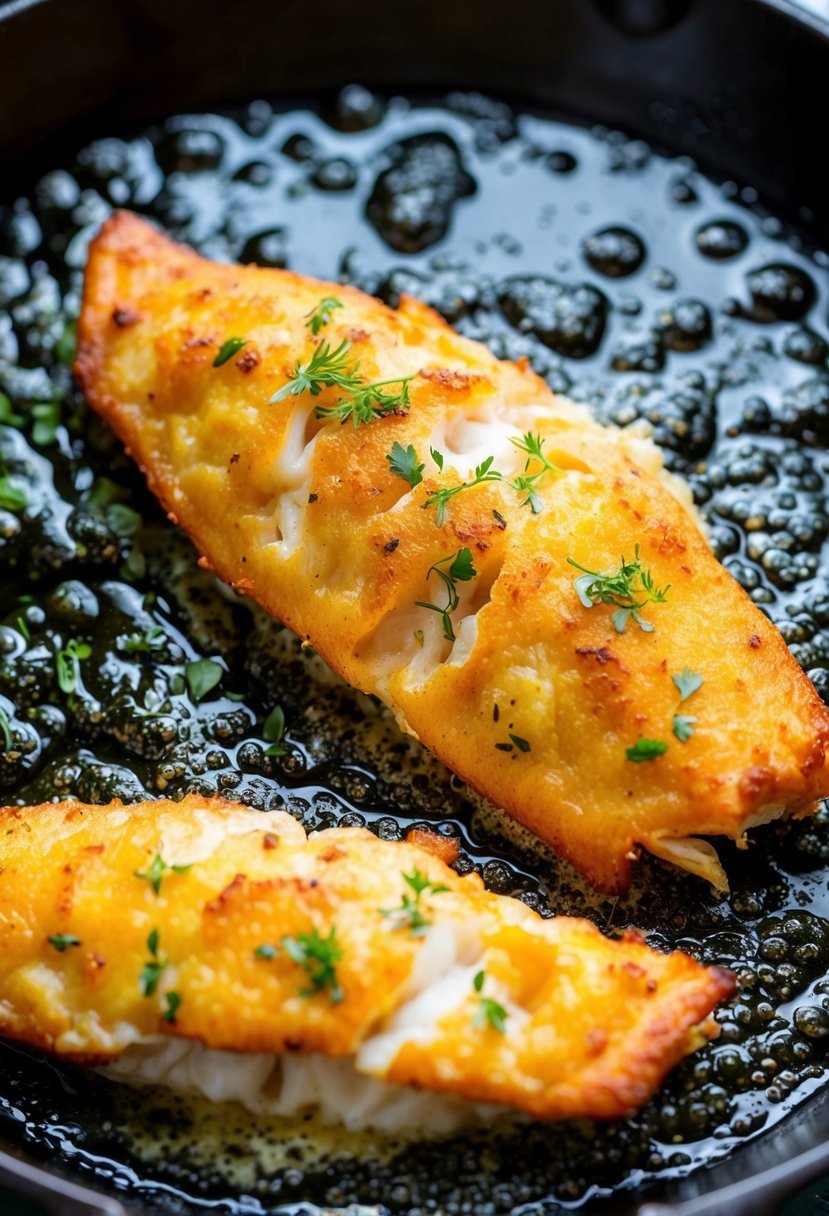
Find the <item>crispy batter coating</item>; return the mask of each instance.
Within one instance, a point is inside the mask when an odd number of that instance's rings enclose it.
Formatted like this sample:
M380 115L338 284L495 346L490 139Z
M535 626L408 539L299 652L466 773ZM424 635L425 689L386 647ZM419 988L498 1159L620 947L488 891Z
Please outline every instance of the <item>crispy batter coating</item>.
M602 428L581 407L556 396L528 367L498 361L481 345L460 337L431 310L409 298L395 311L353 289L282 271L214 264L165 238L137 217L122 212L109 220L90 249L76 371L88 399L120 435L169 513L191 536L206 564L309 641L340 675L389 704L401 722L462 777L570 860L594 885L609 892L624 889L639 845L725 888L726 878L706 834L741 839L752 823L784 814L806 815L829 789L824 757L829 715L777 632L710 552L687 499L664 473L656 446L639 435ZM346 338L366 380L412 375L409 410L356 427L315 417L315 407L335 405L342 395L336 387L268 403L315 347L305 315L330 294L343 302L321 334L335 346ZM670 586L667 601L646 608L653 633L629 624L617 633L608 605L582 606L568 556L594 571L612 570L636 548L658 587ZM438 486L458 484L487 455L512 478L524 471L525 456L509 440L531 431L545 439L544 453L560 469L539 480L540 512L535 515L506 484L488 483L456 495L441 526L426 499ZM465 547L471 551L478 577L458 584L460 602L453 615L454 643L445 637L440 616L415 602L446 603L446 590L429 567ZM687 666L703 675L704 685L680 711L696 718L694 733L684 744L671 733L679 698L671 677ZM412 490L386 459L395 441L415 448L425 479ZM625 754L642 737L668 743L664 756L637 764ZM248 340L241 353L216 369L212 361L232 335ZM428 455L432 446L446 456L442 475Z
M101 1062L155 1036L175 1036L226 1051L357 1056L356 1068L387 1081L523 1110L538 1118L623 1116L640 1106L682 1055L717 1032L709 1011L734 989L733 975L718 968L704 968L683 953L656 953L633 934L609 942L587 921L561 917L544 920L517 900L487 892L476 875L460 877L430 851L411 843L381 841L362 828L332 829L310 836L289 816L191 796L178 803L164 800L131 806L66 803L0 810L0 1033L64 1056ZM340 954L335 977L343 997L335 1003L329 987L308 995L309 977L284 946L284 939L314 931L327 938L333 928ZM424 892L421 905L429 930L420 936L380 910L398 908L410 889L403 876L417 872L447 890ZM485 971L484 994L506 1010L504 1033L477 1018L480 1002L473 979ZM142 994L141 970L154 960L164 964L154 992ZM420 1013L401 1029L394 1016L417 997ZM166 864L156 891L146 875L156 855ZM164 1020L172 991L179 1001L173 1021ZM262 944L276 947L273 958L255 954ZM146 944L157 933L155 956Z

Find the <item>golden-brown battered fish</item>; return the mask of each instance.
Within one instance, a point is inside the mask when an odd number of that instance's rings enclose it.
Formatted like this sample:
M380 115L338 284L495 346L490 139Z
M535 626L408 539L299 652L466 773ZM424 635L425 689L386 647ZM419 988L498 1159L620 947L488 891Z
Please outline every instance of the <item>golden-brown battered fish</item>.
M461 1121L514 1109L542 1119L627 1116L644 1101L681 1056L717 1032L710 1010L735 989L732 973L702 966L683 953L660 954L632 934L609 942L586 920L542 918L515 899L488 893L476 875L460 877L422 844L381 841L362 828L331 829L309 836L291 816L190 796L183 801L89 807L75 802L0 810L0 1033L63 1056L102 1064L117 1078L160 1082L242 1101L252 1109L288 1113L312 1104L353 1126L446 1130Z
M717 853L699 836L722 835L741 841L749 826L783 814L806 815L829 789L823 753L829 730L827 712L775 629L709 551L686 496L662 471L658 448L638 434L602 428L581 407L556 396L527 366L498 361L481 345L459 336L430 309L408 298L396 312L356 290L282 271L214 264L159 234L142 220L124 212L110 219L90 249L75 369L88 399L124 440L158 497L219 575L290 626L352 684L381 696L405 726L472 785L568 858L595 885L609 892L625 888L638 845L725 888Z

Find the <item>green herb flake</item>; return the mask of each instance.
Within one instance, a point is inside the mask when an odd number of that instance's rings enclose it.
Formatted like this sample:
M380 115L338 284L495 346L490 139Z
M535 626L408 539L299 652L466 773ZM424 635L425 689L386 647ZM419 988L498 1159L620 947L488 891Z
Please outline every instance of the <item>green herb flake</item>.
M443 471L445 459L443 454L437 449L430 447L430 454L433 461L439 470Z
M54 347L54 353L59 362L66 366L71 366L75 358L77 345L76 322L71 320L65 326Z
M61 650L57 652L55 658L56 677L60 689L64 694L71 696L76 692L80 681L80 663L90 657L92 653L91 647L88 643L72 637Z
M701 686L705 682L701 674L691 671L686 665L681 673L672 675L672 680L679 692L680 696L680 702L684 701L694 694Z
M396 440L386 458L393 473L400 477L413 489L423 481L423 471L426 464L419 462L415 447L410 444L405 448Z
M285 722L284 711L277 704L266 719L263 726L263 737L271 744L264 753L268 756L282 756L288 754L288 750L282 742L284 736Z
M200 659L189 662L185 665L184 674L188 690L193 701L198 703L221 682L225 671L220 664L210 659Z
M526 753L531 750L531 746L528 740L514 734L510 733L509 738L514 745L522 752Z
M505 1034L508 1012L502 1005L492 998L483 995L483 989L485 981L485 971L481 970L476 973L473 982L474 992L479 996L478 1010L472 1025L479 1026L486 1026L501 1034Z
M423 629L418 629L414 631L414 636L417 643L419 647L423 648L425 641L425 635Z
M443 606L427 601L415 601L417 606L436 612L441 616L444 635L447 640L454 642L456 637L450 615L456 610L460 602L460 598L457 588L458 581L470 581L477 576L471 551L467 546L441 559L430 567L427 573L427 581L433 572L441 581L447 590L447 602Z
M51 402L40 402L32 404L30 412L34 420L32 431L33 442L41 446L50 446L57 441L57 432L61 419L61 406L59 400Z
M270 961L277 957L278 952L278 948L272 944L268 943L263 943L256 947L253 952L255 957L262 960Z
M10 721L7 712L0 706L0 734L2 734L5 752L11 751L13 743L12 733L10 727Z
M186 873L191 869L191 865L168 865L163 859L160 853L156 853L148 868L142 871L134 871L134 875L138 878L149 883L155 895L159 895L163 878L168 871L173 873L180 874Z
M31 635L29 627L24 617L22 615L17 617L17 628L27 643L31 642Z
M48 937L48 943L56 950L61 953L65 952L68 948L81 946L81 941L75 936L71 934L55 934Z
M675 714L673 718L672 730L674 735L680 742L684 743L688 741L694 733L697 720L695 716Z
M630 761L637 763L652 761L663 755L668 749L667 742L640 737L634 745L626 749L626 758Z
M143 966L139 976L139 987L143 996L148 997L153 996L156 992L162 975L168 963L160 958L158 954L160 937L158 928L154 928L150 933L147 939L147 948L152 958Z
M21 415L15 413L10 398L4 393L0 391L0 424L7 425L12 427L19 428L23 426L25 422L25 418Z
M0 508L13 512L18 512L23 510L27 507L29 500L25 489L13 482L9 473L0 466Z
M226 363L244 347L247 345L248 340L240 337L232 337L223 342L212 364L214 368L220 367Z
M380 909L380 915L389 918L393 930L407 929L414 938L423 936L432 923L424 914L421 902L424 896L433 896L449 891L449 887L441 883L433 883L426 874L416 868L409 874L401 874L409 889L402 894L400 906L389 909Z
M162 1014L163 1019L169 1023L175 1022L177 1013L181 1005L182 1001L180 994L174 991L169 991L164 994L165 997L166 1007Z
M589 609L599 603L613 605L617 610L610 616L617 633L623 633L628 619L632 618L643 632L651 633L655 627L640 614L648 603L663 603L666 599L671 585L660 588L655 585L652 573L643 567L639 558L640 546L636 544L633 562L627 562L622 555L618 570L603 573L589 570L568 555L567 562L584 573L574 580L574 587L583 606Z
M306 314L306 326L314 337L318 335L321 329L331 321L333 311L344 308L342 302L334 297L325 297L315 307Z
M135 536L144 523L140 514L133 508L124 503L116 502L107 507L104 513L104 517L109 528L118 538L125 539Z
M153 625L143 632L129 635L123 639L121 646L124 652L129 654L138 653L147 653L163 649L165 644L165 633L163 627L159 625Z
M310 933L300 933L293 937L282 937L282 945L289 957L306 971L311 985L300 990L300 995L308 997L327 991L332 1004L341 1003L344 994L339 985L336 972L336 964L343 956L336 938L336 930L333 926L325 938L315 926Z

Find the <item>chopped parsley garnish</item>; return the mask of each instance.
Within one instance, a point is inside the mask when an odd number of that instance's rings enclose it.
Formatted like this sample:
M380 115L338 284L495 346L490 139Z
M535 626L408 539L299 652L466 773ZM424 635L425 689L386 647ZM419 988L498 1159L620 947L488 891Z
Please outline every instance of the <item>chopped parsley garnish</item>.
M263 736L271 744L264 753L268 756L280 756L288 754L288 750L282 742L285 726L285 719L284 712L278 704L271 712L266 719L263 726Z
M170 1023L174 1022L182 1000L180 994L174 991L169 991L164 994L166 1003L166 1008L162 1014L163 1019Z
M29 627L24 617L21 615L17 617L16 623L19 632L28 644L31 640L31 635Z
M200 659L189 662L185 665L184 674L188 690L192 699L197 703L199 702L220 683L225 671L221 665L211 659Z
M410 889L402 894L400 907L388 909L380 909L381 915L389 918L394 930L408 929L413 937L423 936L432 922L424 914L421 902L423 895L431 896L449 891L449 887L444 884L432 882L426 874L415 868L412 873L402 875L404 881Z
M12 736L10 726L10 721L8 715L4 709L0 706L0 734L2 734L4 743L4 751L10 751L12 747Z
M58 651L55 657L57 682L62 692L70 696L74 694L77 690L80 679L80 663L91 656L92 650L88 643L72 637L62 649Z
M18 428L24 424L25 420L23 416L15 413L10 398L4 393L0 391L0 424L6 425Z
M479 1004L473 1025L478 1026L487 1026L504 1035L506 1028L507 1010L495 1000L482 994L485 978L485 971L481 970L476 973L473 982L474 992L479 995Z
M31 407L31 414L34 420L32 435L33 440L37 445L48 446L55 443L57 438L57 429L60 424L61 416L61 406L59 401L33 403Z
M626 749L626 758L630 761L637 763L652 761L664 754L668 748L667 742L640 737L634 745Z
M255 956L260 959L269 961L274 959L278 953L278 948L272 944L268 943L263 943L256 947L253 952Z
M455 486L442 488L432 492L423 504L424 508L432 506L437 506L437 526L443 526L448 502L457 494L484 483L504 480L502 475L499 471L492 468L494 457L489 456L475 468L473 478Z
M326 937L322 936L315 926L310 933L300 933L293 937L282 937L282 945L289 957L306 971L310 982L310 986L300 990L300 995L310 997L327 990L332 1004L339 1004L343 998L343 992L339 985L336 972L336 964L342 957L341 949L336 940L336 930L333 926Z
M704 682L702 675L692 671L686 666L681 673L673 674L672 679L680 694L680 702L684 701L694 694L701 687Z
M316 417L321 419L336 418L342 423L351 418L356 427L393 412L405 412L409 406L408 385L414 376L400 377L368 384L359 373L359 361L350 364L350 343L344 339L335 349L325 340L321 339L307 363L296 362L293 374L286 384L269 399L271 404L306 392L317 397L327 387L339 388L345 394L335 406L316 408ZM385 392L386 385L400 385L396 392Z
M71 934L55 934L48 937L48 942L53 948L62 953L71 947L79 947L82 943L77 937Z
M477 575L471 551L468 547L463 547L454 554L441 559L431 566L427 574L427 582L433 571L443 583L447 592L447 602L443 606L425 601L416 601L417 606L436 612L441 616L444 635L447 640L454 642L456 637L450 615L457 609L460 599L457 587L457 582L473 580Z
M138 878L149 883L155 895L159 895L163 878L168 871L173 873L182 874L186 873L191 869L191 865L169 865L163 859L160 853L156 853L148 868L142 871L134 871L134 875Z
M693 735L697 718L694 716L675 714L673 718L672 730L674 735L680 742L685 743Z
M670 585L660 589L655 585L652 573L643 567L639 558L640 546L636 544L633 562L627 562L622 555L618 570L601 573L589 570L571 557L567 558L568 563L584 573L573 582L581 603L588 609L599 603L611 604L617 608L610 618L617 632L622 634L630 616L644 632L652 632L654 626L642 617L641 612L649 602L660 603L666 600Z
M423 648L425 641L425 635L423 629L418 629L414 631L414 636L417 643L419 647Z
M430 455L437 468L442 471L444 467L444 456L440 451L434 448L430 447Z
M12 482L10 475L0 465L0 508L15 512L23 510L28 504L28 496L25 490Z
M218 368L227 362L245 346L246 346L249 340L239 337L231 337L222 344L212 364L213 368Z
M672 679L680 695L679 700L680 704L697 692L704 682L703 676L691 670L686 665L681 673L673 674ZM674 714L672 729L675 736L680 742L684 743L688 741L694 733L697 717L688 715Z
M313 336L317 336L322 328L330 322L333 311L344 307L341 301L333 297L326 297L320 301L318 305L306 314L306 326Z
M139 976L139 986L143 996L149 997L155 994L162 975L167 965L165 960L160 959L158 952L159 946L159 930L155 927L150 933L147 939L147 948L151 956L150 960L144 964Z
M412 489L423 481L423 471L426 465L418 461L418 457L414 447L410 444L405 448L396 440L386 458L391 467L392 472L407 482Z
M132 634L124 638L122 642L122 648L125 653L145 653L162 649L165 644L165 635L163 627L159 625L153 625L141 633Z

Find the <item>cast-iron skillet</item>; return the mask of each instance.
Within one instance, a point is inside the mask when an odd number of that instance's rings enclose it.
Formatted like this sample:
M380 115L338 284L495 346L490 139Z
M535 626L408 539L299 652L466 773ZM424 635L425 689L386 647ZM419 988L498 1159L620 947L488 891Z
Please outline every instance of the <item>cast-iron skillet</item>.
M28 158L48 143L59 143L68 125L92 125L104 110L107 126L259 96L308 94L357 79L369 85L402 89L479 88L627 131L676 152L689 153L711 174L753 184L775 211L807 225L819 239L829 237L829 181L819 127L829 73L829 27L784 0L527 0L523 2L410 0L178 0L0 0L0 152L4 193ZM799 1206L789 1206L797 1190L829 1171L829 1093L825 1090L770 1133L735 1151L726 1161L651 1193L639 1216L761 1213L826 1211L819 1193L829 1193L829 1177ZM12 1189L0 1195L0 1211L75 1216L124 1216L122 1205L0 1152L0 1180ZM636 1211L636 1199L619 1196L618 1213Z

